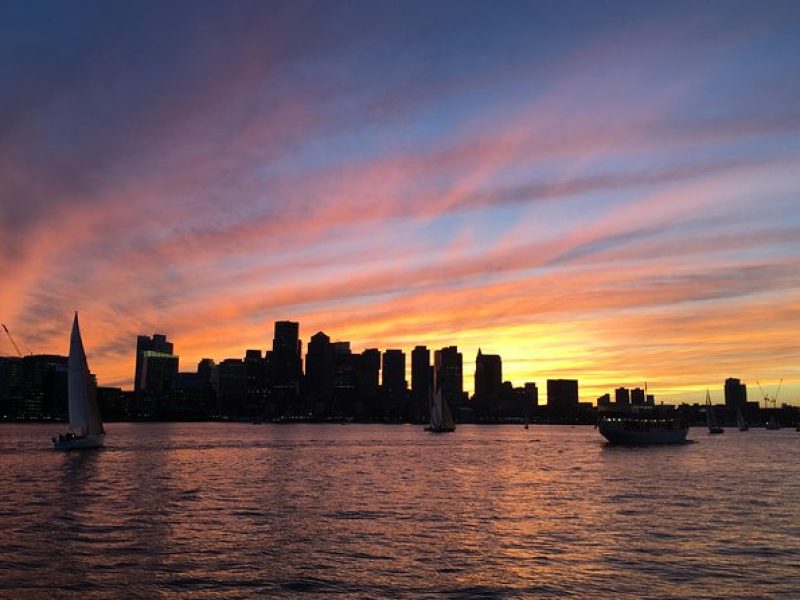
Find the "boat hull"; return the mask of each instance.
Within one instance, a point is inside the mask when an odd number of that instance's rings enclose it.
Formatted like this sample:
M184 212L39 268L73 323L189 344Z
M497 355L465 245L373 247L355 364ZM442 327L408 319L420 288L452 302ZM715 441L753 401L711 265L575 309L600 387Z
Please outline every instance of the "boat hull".
M669 429L663 428L651 428L647 430L636 430L627 428L619 422L601 422L598 426L599 431L611 444L626 445L658 445L681 444L686 443L686 438L688 431L688 427L681 427Z
M104 446L104 434L98 435L91 435L69 438L58 437L53 439L53 445L55 450L67 451L72 450L81 450L101 448Z

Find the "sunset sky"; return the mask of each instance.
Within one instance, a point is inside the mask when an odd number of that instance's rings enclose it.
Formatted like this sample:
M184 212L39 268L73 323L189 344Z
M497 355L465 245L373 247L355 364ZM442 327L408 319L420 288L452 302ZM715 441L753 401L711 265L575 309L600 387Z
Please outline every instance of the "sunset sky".
M779 401L800 404L800 2L351 2L104 2L3 2L0 6L0 314L24 352L67 354L72 310L79 310L90 367L104 385L132 386L136 335L164 331L175 344L182 370L194 370L200 358L242 357L246 348L269 348L275 319L299 320L304 344L319 329L355 349L458 345L465 358L465 386L472 389L476 349L503 355L504 377L516 383L578 377L583 402L622 385L645 386L665 402L701 402L708 386L719 402L725 377L742 377L752 401L784 380ZM14 353L6 337L1 337L0 354Z

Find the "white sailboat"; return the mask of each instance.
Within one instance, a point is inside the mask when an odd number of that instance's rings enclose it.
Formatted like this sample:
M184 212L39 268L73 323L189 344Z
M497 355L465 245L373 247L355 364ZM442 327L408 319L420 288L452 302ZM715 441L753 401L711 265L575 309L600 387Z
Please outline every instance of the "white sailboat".
M58 450L87 449L103 447L105 433L102 424L96 399L96 389L92 382L78 324L78 316L76 311L71 334L68 364L68 393L69 431L52 439L54 448Z
M439 433L450 432L455 431L455 425L447 402L443 400L442 396L441 389L436 389L435 395L432 389L429 392L429 424L425 429L430 432Z
M724 432L723 428L719 426L716 417L713 407L711 403L710 394L707 389L706 402L706 411L707 423L709 434L720 434Z

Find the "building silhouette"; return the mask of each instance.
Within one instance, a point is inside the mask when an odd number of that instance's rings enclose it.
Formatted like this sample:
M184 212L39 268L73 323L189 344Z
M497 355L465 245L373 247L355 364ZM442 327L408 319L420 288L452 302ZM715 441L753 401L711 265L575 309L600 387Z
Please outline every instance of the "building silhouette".
M67 415L67 384L68 360L66 356L40 354L21 357L0 357L0 419L64 419Z
M630 395L630 401L631 405L642 406L646 404L646 400L645 391L638 387L631 390Z
M416 422L422 422L428 420L428 409L429 393L432 386L433 374L432 367L430 363L431 358L429 349L425 346L418 345L412 350L411 357L411 419Z
M434 387L441 391L443 400L448 402L451 413L455 417L459 408L464 407L463 372L463 358L456 346L450 346L434 351Z
M268 382L266 358L262 356L261 350L255 349L248 349L245 353L244 363L246 367L247 380L245 393L244 414L251 418L263 415L265 408L268 391Z
M175 393L179 366L179 357L174 354L174 347L164 334L155 334L151 337L141 335L137 337L134 390L136 406L135 413L141 418L149 419L168 418L171 411Z
M332 404L328 415L339 419L354 412L357 399L357 385L356 356L351 352L350 341L338 341L330 344L333 352L334 368Z
M534 411L538 408L539 400L538 388L535 382L526 382L524 385L524 389L527 395L528 401L530 405Z
M559 379L555 380L547 380L547 405L551 418L559 420L569 420L577 416L579 404L578 385L578 380Z
M217 401L216 409L219 415L238 417L246 415L246 411L248 379L248 369L244 359L228 358L220 362L217 368L218 374Z
M156 333L151 337L140 334L137 338L134 383L134 391L138 392L147 388L145 377L145 352L149 352L149 357L155 357L162 355L172 358L174 349L172 343L168 341L166 335Z
M404 419L408 417L407 394L407 383L405 375L406 367L406 357L404 351L397 349L386 349L382 356L382 389L384 404L384 415L387 420L395 420Z
M301 357L302 343L299 338L299 323L290 321L276 321L274 327L274 333L272 349L267 355L267 369L271 390L271 401L276 404L278 411L294 415L303 413L303 407L298 405L302 375L302 361Z
M619 388L615 389L615 403L619 406L626 406L631 404L631 400L630 391L624 387Z
M405 393L407 389L407 382L405 377L406 363L405 353L401 350L395 349L388 349L384 351L382 358L382 383L383 387L388 393L400 395Z
M306 375L305 379L307 400L314 415L321 417L328 416L331 412L331 408L336 363L336 359L334 347L331 343L329 336L320 331L312 336L307 346L306 361Z
M383 407L380 400L379 375L381 363L381 354L379 349L370 348L355 356L354 367L356 374L356 401L353 413L357 419L379 420L383 418Z
M25 386L23 378L22 358L18 357L0 357L0 418L12 420L17 419L23 410L23 397L25 390Z
M737 408L744 410L747 405L747 389L745 384L741 383L740 379L736 378L729 378L725 380L724 386L725 404L727 408L735 410Z
M477 399L490 401L496 399L500 393L503 382L502 375L502 361L500 355L483 354L480 347L476 356L475 385L475 395Z

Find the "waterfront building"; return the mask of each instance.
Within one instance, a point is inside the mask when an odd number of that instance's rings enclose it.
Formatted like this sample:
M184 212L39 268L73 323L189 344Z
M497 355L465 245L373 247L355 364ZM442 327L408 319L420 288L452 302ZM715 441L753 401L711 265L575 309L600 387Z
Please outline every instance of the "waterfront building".
M547 380L547 405L550 416L559 419L571 418L577 415L579 405L578 380L562 379L556 380Z
M16 419L22 412L22 401L25 388L23 379L22 358L18 357L0 357L0 419Z
M622 406L626 406L631 404L630 391L624 387L619 388L615 389L615 404Z
M537 384L534 382L527 382L524 384L524 388L527 395L528 399L529 406L534 410L538 408L539 401L539 394Z
M302 343L299 337L299 323L290 321L276 321L274 327L274 333L272 349L267 355L267 368L271 392L271 403L276 404L276 410L281 413L294 414L303 412L303 407L298 405L302 375L302 360L301 355Z
M476 358L475 377L474 381L475 389L475 397L477 401L482 402L490 403L498 398L503 383L502 376L502 361L500 355L483 354L479 347Z
M306 357L306 375L305 379L306 395L314 415L318 417L325 416L330 410L336 365L335 349L327 335L320 331L313 335L308 343Z
M382 389L384 404L384 414L386 419L391 420L405 419L408 415L407 398L407 381L405 376L406 366L406 360L405 353L398 349L387 349L382 356Z
M411 390L412 394L411 409L411 417L413 421L420 422L424 422L428 420L428 410L429 392L432 386L433 375L430 360L430 352L428 348L420 345L415 347L411 353Z
M134 392L146 389L144 374L144 353L149 352L172 356L174 351L173 344L167 340L167 335L155 333L152 337L140 335L137 338L134 381Z
M637 387L631 390L630 395L630 405L642 406L646 404L645 390Z
M365 350L358 355L354 356L354 368L356 375L356 399L353 414L357 419L380 419L383 415L383 408L380 403L379 384L379 378L381 362L381 355L380 350L372 348Z
M434 386L441 391L443 399L448 403L452 415L456 415L459 408L464 405L463 373L463 357L456 346L450 346L434 351Z
M745 410L747 403L747 389L745 384L741 383L741 380L737 378L729 378L725 380L724 387L725 404L727 408Z

